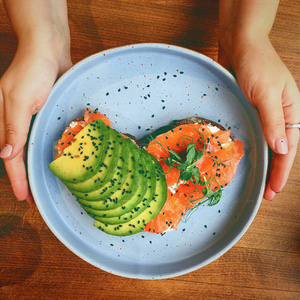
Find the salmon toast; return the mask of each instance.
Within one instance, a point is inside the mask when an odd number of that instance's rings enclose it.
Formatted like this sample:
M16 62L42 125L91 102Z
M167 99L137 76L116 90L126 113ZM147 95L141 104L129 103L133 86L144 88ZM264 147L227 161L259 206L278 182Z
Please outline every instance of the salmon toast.
M204 119L199 119L194 123L180 125L163 134L158 135L155 139L150 142L146 149L150 153L154 155L161 165L166 177L168 188L168 197L164 206L157 217L146 225L145 231L157 233L163 233L170 229L177 229L178 224L189 209L193 209L197 205L209 201L209 205L214 205L220 200L222 189L231 182L235 174L240 160L244 155L244 146L242 142L236 139L231 138L231 131L227 130L216 124Z

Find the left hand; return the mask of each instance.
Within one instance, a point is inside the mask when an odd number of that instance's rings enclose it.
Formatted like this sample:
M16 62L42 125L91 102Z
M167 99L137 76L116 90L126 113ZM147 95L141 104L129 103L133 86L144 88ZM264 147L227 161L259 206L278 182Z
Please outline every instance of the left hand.
M228 68L230 64L244 94L250 103L257 107L260 113L267 142L274 154L272 160L268 182L265 189L264 198L270 200L275 196L275 194L281 192L287 181L296 154L299 137L299 129L295 128L285 128L286 124L300 123L300 95L295 80L272 46L268 38L257 41L242 41L232 54L230 58L221 49L219 59L220 63Z
M38 47L35 43L29 44L24 47L19 47L13 61L5 73L0 79L0 148L2 149L0 153L0 158L3 158L5 167L14 193L18 200L25 200L30 204L35 203L29 189L26 168L24 158L26 150L25 144L27 139L30 123L33 114L37 113L45 103L57 76L63 73L72 65L69 52L68 47L63 51L61 56L53 57L52 52L47 53L43 47ZM38 41L38 45L44 45Z

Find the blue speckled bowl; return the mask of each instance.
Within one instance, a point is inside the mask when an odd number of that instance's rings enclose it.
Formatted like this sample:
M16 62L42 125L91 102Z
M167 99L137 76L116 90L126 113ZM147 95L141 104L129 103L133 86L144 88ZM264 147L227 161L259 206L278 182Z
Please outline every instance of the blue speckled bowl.
M28 160L30 185L38 208L44 220L60 241L81 258L105 271L122 276L143 279L157 279L177 276L197 269L213 261L223 254L239 240L250 225L258 210L264 190L267 166L267 147L258 113L246 100L233 76L212 59L195 52L180 47L158 44L137 44L104 51L87 58L76 65L63 75L55 85L46 104L36 117L30 137ZM53 159L53 147L62 132L72 119L83 116L84 107L97 108L109 117L115 129L122 132L131 134L139 138L175 119L181 119L193 116L199 116L218 122L226 128L231 127L232 135L244 142L246 153L239 166L235 177L231 184L224 189L223 196L219 204L213 207L205 206L197 210L186 223L181 222L177 231L172 231L162 236L157 234L143 233L125 237L110 236L93 227L93 220L87 215L67 189L49 170L48 166Z

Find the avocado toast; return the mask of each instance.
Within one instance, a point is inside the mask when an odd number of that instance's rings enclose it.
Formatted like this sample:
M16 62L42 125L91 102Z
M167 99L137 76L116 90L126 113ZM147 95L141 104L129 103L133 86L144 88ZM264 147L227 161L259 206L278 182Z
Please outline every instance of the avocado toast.
M104 232L115 235L130 235L142 231L148 222L155 218L167 200L167 189L166 180L159 163L154 156L143 149L138 148L132 140L123 136L99 119L85 126L74 138L71 145L63 150L60 156L49 165L49 169L59 178L77 198L78 202L94 220L94 225Z

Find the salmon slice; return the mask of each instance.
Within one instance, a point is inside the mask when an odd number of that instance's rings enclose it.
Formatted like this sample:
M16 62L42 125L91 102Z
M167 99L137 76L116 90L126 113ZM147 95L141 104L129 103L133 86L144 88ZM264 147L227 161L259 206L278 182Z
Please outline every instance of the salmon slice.
M86 126L90 123L97 120L101 120L107 125L111 127L112 127L112 125L107 116L104 115L100 113L97 109L93 110L89 109L90 108L85 108L85 110L83 118L78 118L74 120L67 126L58 142L54 147L60 154L66 148L70 145L74 137Z
M101 120L107 125L111 127L112 129L112 125L109 119L106 115L102 114L97 110L99 109L92 110L86 107L84 115L85 126L94 121Z
M235 174L240 160L244 155L244 144L240 141L236 139L232 140L230 136L231 130L218 130L216 133L208 122L202 122L199 124L185 124L178 126L167 132L158 136L147 146L146 150L154 155L160 163L165 174L169 190L167 201L158 216L146 225L144 231L159 233L163 233L171 228L175 230L188 209L191 209L205 198L204 190L205 186L190 180L185 182L179 178L181 172L174 166L171 167L165 163L165 159L170 157L169 149L182 156L185 152L188 144L193 142L196 146L197 150L205 150L203 156L195 165L199 170L200 175L205 177L209 184L209 188L215 192L229 184L232 180Z
M83 119L79 119L79 118L74 120L70 123L62 134L62 135L58 142L54 147L54 148L60 152L61 152L70 145L74 137L85 127L85 123Z

